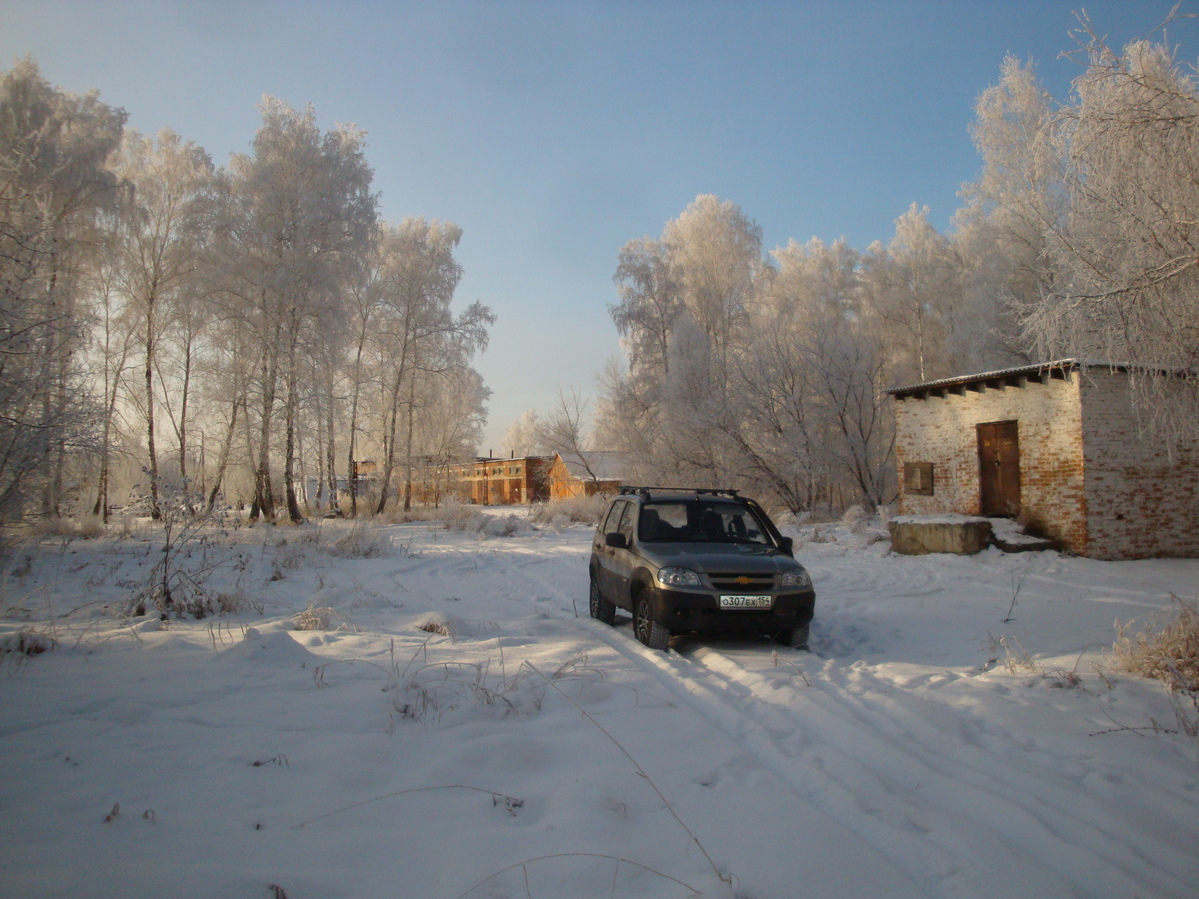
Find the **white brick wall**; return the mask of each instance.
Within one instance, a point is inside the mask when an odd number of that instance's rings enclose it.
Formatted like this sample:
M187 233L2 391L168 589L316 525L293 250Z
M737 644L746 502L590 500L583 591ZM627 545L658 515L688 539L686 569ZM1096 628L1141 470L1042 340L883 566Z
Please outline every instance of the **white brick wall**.
M984 388L981 392L966 390L963 395L931 396L924 399L909 398L897 402L897 458L901 481L904 462L934 462L934 496L900 495L900 514L931 514L949 512L975 516L980 513L979 470L976 424L1016 420L1020 450L1022 507L1033 528L1062 542L1065 547L1080 554L1086 551L1085 506L1082 471L1082 435L1077 374L1068 381L1047 378L1044 384L1028 381L1021 387Z
M979 471L976 424L1016 420L1020 450L1022 519L1034 531L1058 539L1068 551L1106 560L1160 556L1199 557L1199 451L1180 452L1173 459L1159 442L1145 435L1130 402L1127 375L1101 367L1069 372L1067 380L1053 379L962 394L897 400L897 459L901 485L900 514L979 513ZM934 496L907 495L901 489L905 462L934 463Z

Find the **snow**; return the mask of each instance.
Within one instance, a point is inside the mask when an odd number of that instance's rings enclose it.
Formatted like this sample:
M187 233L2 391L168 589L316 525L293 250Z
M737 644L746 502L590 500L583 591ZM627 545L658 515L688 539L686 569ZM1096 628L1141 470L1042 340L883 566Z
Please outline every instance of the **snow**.
M220 562L204 583L243 609L199 620L122 619L114 612L133 595L162 542L145 523L129 536L24 545L3 559L0 646L17 648L22 634L53 648L30 657L9 650L0 669L0 857L5 895L72 896L500 897L1008 897L1185 897L1199 884L1199 758L1195 742L1176 732L1175 702L1161 685L1111 673L1104 665L1115 623L1169 610L1171 594L1194 596L1199 561L1100 562L1051 553L897 556L875 530L821 524L790 529L819 594L810 654L755 639L676 639L666 654L636 644L626 617L612 629L586 617L589 527L497 527L455 531L420 523L380 527L366 557L344 555L346 525L238 528L194 548L193 564Z

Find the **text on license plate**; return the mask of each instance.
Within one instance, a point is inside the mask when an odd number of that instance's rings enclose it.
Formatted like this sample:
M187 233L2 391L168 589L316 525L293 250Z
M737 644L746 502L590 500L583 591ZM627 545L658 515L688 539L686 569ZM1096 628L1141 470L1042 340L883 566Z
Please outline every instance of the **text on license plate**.
M768 595L721 595L719 599L721 609L772 609L772 597Z

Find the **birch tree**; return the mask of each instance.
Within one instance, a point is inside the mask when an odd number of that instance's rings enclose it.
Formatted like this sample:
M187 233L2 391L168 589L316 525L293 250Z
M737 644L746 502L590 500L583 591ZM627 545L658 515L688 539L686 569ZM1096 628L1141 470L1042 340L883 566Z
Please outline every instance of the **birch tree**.
M271 440L279 392L283 390L284 442L284 489L288 515L294 522L302 519L295 491L300 364L298 355L306 329L338 328L345 322L336 305L343 295L337 283L356 256L365 253L375 219L376 199L370 192L372 173L363 153L361 131L345 125L321 134L311 105L300 113L278 99L266 96L261 107L263 124L255 136L252 156L235 156L231 162L232 188L228 234L237 258L238 275L231 291L247 308L247 322L257 336L259 409L253 514L273 518L275 501L271 480Z
M150 139L133 130L125 135L114 169L131 188L131 197L119 221L116 264L119 285L137 318L137 340L141 350L143 387L141 407L145 425L147 466L152 517L160 518L159 431L156 415L157 396L160 392L155 383L161 342L174 317L183 317L195 325L196 315L187 315L184 306L193 301L194 293L188 293L188 282L196 277L200 227L204 218L200 205L206 200L213 170L209 156L200 148L167 129ZM178 430L181 458L186 454L186 420Z
M963 315L970 321L970 329L964 336L969 358L961 370L982 370L1032 362L1035 353L1020 329L1019 316L1033 309L1053 289L1058 274L1049 254L1049 234L1061 224L1064 213L1063 167L1052 133L1053 101L1038 80L1033 65L1008 56L1002 64L999 83L983 91L975 106L976 118L969 131L983 163L979 176L960 190L966 204L955 214L953 242L963 262Z
M377 320L377 351L384 388L383 433L384 464L376 515L384 511L397 463L402 460L406 470L404 508L410 508L414 441L422 375L445 373L464 364L474 352L487 346L487 327L495 321L488 307L476 302L456 317L450 308L462 271L453 254L461 238L461 229L451 223L430 222L420 218L407 218L398 227L383 229L378 240L384 274ZM398 450L402 439L404 455Z
M1086 70L1073 81L1073 97L1054 118L1055 138L1064 164L1067 211L1062 225L1049 230L1050 251L1061 274L1042 303L1027 314L1024 324L1042 352L1136 363L1131 377L1136 397L1150 424L1170 439L1199 439L1199 309L1194 301L1199 288L1199 77L1178 65L1169 46L1138 40L1118 52L1107 47L1084 20Z
M83 337L79 291L86 254L97 244L96 214L116 202L118 181L104 163L120 141L125 115L101 103L95 93L78 96L52 88L28 58L0 77L0 423L0 522L24 515L33 480L41 481L44 513L57 513L62 466L69 451L80 448L93 419L81 371Z

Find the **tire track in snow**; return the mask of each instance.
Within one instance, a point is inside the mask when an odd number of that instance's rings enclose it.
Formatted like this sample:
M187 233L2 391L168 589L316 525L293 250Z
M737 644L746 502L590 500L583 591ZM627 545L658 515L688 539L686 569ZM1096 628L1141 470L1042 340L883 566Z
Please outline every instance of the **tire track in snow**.
M1040 776L1033 762L1018 762L1025 749L1018 741L951 706L896 686L860 663L845 666L830 660L812 680L813 687L796 688L752 671L722 651L704 645L687 654L650 652L625 635L589 619L575 621L659 681L737 742L799 795L866 839L932 895L954 898L995 895L994 884L1025 881L1060 886L1059 895L1084 895L1097 867L1104 870L1115 894L1187 895L1187 882L1169 872L1187 870L1188 858L1165 846L1155 857L1133 854L1119 836L1127 828L1112 824L1111 810L1082 791L1065 791L1057 778ZM536 559L513 570L564 602L556 610L565 617L571 597L534 574ZM927 572L898 586L904 596L939 592L938 579ZM868 574L859 581L864 588L875 579Z
M1171 845L1138 852L1120 842L1128 824L1083 789L1064 790L1059 776L1042 777L1027 746L978 718L880 677L863 663L822 662L811 676L812 687L795 688L780 667L778 678L753 671L727 653L706 644L686 653L656 654L635 643L630 635L584 617L586 548L547 558L542 551L511 549L494 552L495 584L508 596L532 602L543 613L570 620L669 689L736 742L807 801L865 839L931 895L948 899L996 896L1023 882L1062 896L1085 896L1098 868L1112 887L1111 895L1188 896L1189 857ZM940 577L925 568L909 568L900 582L888 581L888 594L920 597L941 591ZM851 576L823 579L822 590L841 594L870 590L880 581L870 565ZM572 566L571 586L546 576L568 561Z
M1189 895L1186 880L1169 872L1187 872L1190 858L1172 847L1159 847L1155 857L1134 854L1120 839L1127 826L1112 826L1112 810L1081 791L1067 791L1019 759L1024 748L1016 741L947 705L909 692L879 678L859 663L846 668L830 661L806 688L780 687L721 652L704 646L688 656L642 657L688 692L689 701L806 799L861 835L935 896L995 895L992 885L1005 882L1060 883L1060 895L1086 896L1096 868L1103 870L1116 895Z

